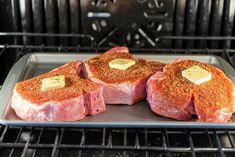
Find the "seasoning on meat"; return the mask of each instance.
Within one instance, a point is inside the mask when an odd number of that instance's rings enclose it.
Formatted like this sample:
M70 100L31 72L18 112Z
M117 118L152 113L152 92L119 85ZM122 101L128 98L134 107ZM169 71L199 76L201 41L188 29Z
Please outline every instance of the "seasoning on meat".
M213 122L227 122L230 118L235 110L235 97L233 94L235 91L235 87L232 81L219 69L211 65L191 60L181 60L165 66L163 72L158 72L151 77L150 78L147 83L147 100L153 112L159 115L179 120L191 120L193 115L196 115L198 121ZM186 79L183 78L181 72L185 69L192 67L193 66L198 66L212 74L211 80L203 83L199 85L192 83Z
M79 74L81 73L82 62L71 62L49 72L21 82L17 83L14 90L11 103L11 107L15 110L16 113L21 119L35 121L75 121L83 119L87 115L95 115L104 112L106 108L103 97L103 87L96 84L88 80L80 78ZM53 79L53 85L55 76L59 81L64 79L65 84L63 88L58 88L55 90L49 90L41 91L42 79L47 82L48 77L50 85L52 77ZM57 86L58 87L57 81L54 87Z
M158 71L162 70L165 64L157 61L147 61L143 59L136 59L132 56L127 47L123 47L117 46L102 54L92 58L88 60L85 64L84 69L83 68L85 77L96 83L104 87L104 93L103 93L106 104L126 104L131 105L142 100L146 97L146 83L149 77ZM109 67L109 63L116 59L122 59L135 60L135 64L131 66L125 70L121 70Z

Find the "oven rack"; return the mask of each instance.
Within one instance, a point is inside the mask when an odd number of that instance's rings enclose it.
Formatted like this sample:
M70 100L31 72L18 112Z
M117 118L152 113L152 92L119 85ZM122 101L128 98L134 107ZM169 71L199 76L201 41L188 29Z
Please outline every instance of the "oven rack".
M33 33L11 32L0 32L0 57L9 49L15 49L18 56L19 57L27 53L32 52L77 52L81 51L90 52L103 52L111 47L101 47L97 46L97 41L95 41L93 36L85 34L70 34L62 33L58 34L54 33ZM152 53L187 54L212 54L219 55L224 54L229 63L234 66L234 62L232 60L235 54L235 50L232 45L231 47L223 47L220 43L227 42L235 43L235 36L161 36L158 40L164 40L169 41L173 43L171 46L167 47L160 47L162 48L156 47L152 48L132 47L130 45L129 49L134 53L143 53L147 52ZM194 41L192 42L201 41L209 42L208 43L207 47L189 47L185 44L181 47L175 47L174 43L179 41L183 41L187 44L187 41ZM210 48L210 42L215 42L222 46L219 48ZM48 39L53 39L58 42L51 45L46 43ZM23 40L26 38L31 38L32 43L28 43ZM89 44L85 46L79 41L86 40ZM42 39L40 44L36 44L34 41L38 39L38 38ZM62 40L67 40L71 42L64 45ZM77 41L75 45L72 41ZM125 45L125 43L122 44Z
M40 33L4 32L0 32L0 66L4 68L0 72L0 84L2 84L7 74L14 63L22 56L28 53L35 52L51 52L58 53L63 52L67 53L76 52L76 53L83 52L103 52L111 47L99 47L94 39L93 35L84 34L52 33ZM129 47L130 51L134 53L146 53L179 54L212 54L221 56L227 60L235 68L235 49L233 48L233 44L229 47L224 47L224 42L235 43L235 36L161 36L158 41L164 40L173 44L169 47L157 47L152 48L134 47ZM195 43L199 42L204 41L208 44L207 47L188 47L188 41L195 42ZM214 43L217 43L219 48L213 48L209 46ZM184 43L181 47L177 47L175 43L177 43L180 41ZM86 40L86 46L81 41ZM56 41L51 45L51 40ZM40 38L40 44L37 42ZM65 45L64 43L65 39L67 41ZM145 40L148 40L147 36ZM122 44L125 45L125 43Z
M17 156L28 157L26 156L45 157L50 156L54 157L71 156L120 156L124 157L135 156L146 156L144 157L160 156L173 157L177 156L208 157L212 156L233 157L235 154L235 129L181 129L175 128L171 129L167 128L144 129L108 128L63 128L19 127L8 126L0 125L0 156ZM88 52L102 52L110 48L107 47L98 47L92 36L80 34L62 34L40 33L23 33L15 32L11 33L3 32L0 35L0 63L1 69L0 74L0 84L4 82L5 77L13 64L22 56L28 53L35 52L71 53ZM191 54L212 54L224 57L235 69L235 51L232 47L228 48L202 48L188 47L187 46L177 48L173 46L164 48L144 48L130 47L130 51L134 53ZM216 37L178 36L163 36L160 40L181 41L203 41L234 42L235 37L224 37L220 36ZM38 45L32 42L31 44L24 42L23 38L31 38L35 40L42 38L44 42ZM77 45L65 45L60 43L60 39L77 40ZM58 44L50 45L46 42L48 38L54 38ZM79 41L85 38L88 39L90 44L89 46L82 45Z
M235 150L234 144L235 136L235 130L195 129L146 129L131 129L119 128L121 129L113 128L57 128L21 127L1 126L0 145L1 150L0 153L1 156L45 156L43 157L52 156L66 156L66 153L71 153L77 156L86 156L87 151L98 156L121 156L125 157L130 156L156 156L154 155L163 156L190 156L194 157L203 156L201 153L205 153L204 156L221 156L221 157L234 156Z

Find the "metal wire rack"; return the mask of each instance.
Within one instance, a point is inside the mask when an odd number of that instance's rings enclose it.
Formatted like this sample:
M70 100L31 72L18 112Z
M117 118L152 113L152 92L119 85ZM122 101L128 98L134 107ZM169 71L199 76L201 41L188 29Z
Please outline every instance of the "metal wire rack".
M147 128L143 129L109 128L73 128L19 127L0 125L0 156L20 156L25 157L29 156L38 157L45 157L50 156L54 157L73 156L121 156L125 157L134 156L146 157L159 156L174 157L178 156L183 157L208 157L212 156L231 157L235 155L235 129L180 129L176 128L172 129L166 128L151 129ZM92 36L88 35L74 34L56 34L34 33L0 33L0 66L3 67L1 72L1 83L3 82L6 75L13 64L22 56L28 53L35 52L52 52L56 53L65 52L88 52L101 52L107 49L106 47L97 47L95 41ZM184 48L186 47L174 48L173 46L169 48L137 48L131 47L130 51L134 53L142 53L185 54L210 54L222 56L235 68L235 49L229 48L214 49L204 48ZM170 40L174 42L179 40L186 41L190 40L195 41L231 41L235 40L235 37L200 37L178 36L166 36L159 39L162 40ZM51 38L57 39L58 43L54 45L49 45L43 42L39 45L32 43L33 44L24 43L22 39L30 37L36 39L39 37L44 39ZM60 43L60 38L77 39L81 39L85 38L89 41L90 45L86 46L81 45L78 40L77 45L64 45ZM8 42L3 41L7 36Z
M115 156L147 156L190 156L194 157L203 156L219 156L223 157L228 156L234 156L235 150L234 146L235 134L235 130L211 130L201 129L197 130L161 129L128 129L122 128L118 129L106 128L100 128L96 129L90 128L49 128L27 127L19 127L1 126L0 147L1 147L0 156L41 156L45 157L50 156Z

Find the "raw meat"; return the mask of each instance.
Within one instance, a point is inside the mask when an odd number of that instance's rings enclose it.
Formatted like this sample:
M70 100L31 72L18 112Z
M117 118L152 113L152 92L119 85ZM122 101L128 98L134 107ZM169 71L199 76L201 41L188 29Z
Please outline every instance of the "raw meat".
M193 115L196 115L198 121L215 122L226 122L231 118L232 114L235 110L235 90L233 82L228 78L225 75L221 70L208 64L190 60L178 60L176 63L169 64L164 67L163 72L158 72L151 77L150 78L147 83L147 100L153 112L160 115L167 117L173 118L179 120L191 120ZM181 72L185 69L195 65L197 65L206 70L212 73L212 79L199 85L196 85L181 76Z
M146 83L149 77L156 72L162 70L164 64L156 61L148 61L141 59L135 59L136 64L126 70L122 70L114 69L109 67L109 62L113 60L118 58L125 59L130 59L134 60L134 58L129 52L128 47L120 47L118 46L111 49L103 54L97 56L90 59L85 63L83 71L83 75L88 79L104 87L103 95L106 103L109 104L126 104L131 105L139 101L140 101L146 97Z
M80 78L78 74L80 74L82 62L72 62L60 67L55 69L47 73L38 76L31 79L20 82L16 84L13 95L12 99L11 106L19 117L25 120L36 121L74 121L83 119L87 115L95 115L104 112L106 109L104 101L102 94L103 90L102 86L97 85L91 81ZM60 89L51 90L43 92L40 90L41 84L42 79L54 76L59 74L65 76L65 87Z

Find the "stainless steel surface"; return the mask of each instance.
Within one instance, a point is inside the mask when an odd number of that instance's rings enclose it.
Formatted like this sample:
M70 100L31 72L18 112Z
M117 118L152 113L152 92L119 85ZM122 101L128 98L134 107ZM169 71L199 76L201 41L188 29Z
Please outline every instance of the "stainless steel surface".
M0 93L0 112L1 124L13 125L44 126L62 126L66 127L70 126L89 127L136 127L134 128L143 127L152 127L156 128L161 127L177 127L184 128L188 127L197 128L235 128L234 122L232 121L225 123L207 123L191 121L178 121L166 118L153 114L145 100L141 102L132 106L120 105L107 105L107 110L106 112L96 116L87 116L84 120L80 121L72 122L36 122L20 120L15 114L15 113L10 106L10 102L12 94L15 84L19 81L24 80L48 71L65 63L74 60L86 60L96 54L48 54L44 54L36 53L34 54L29 54L23 57L13 66L4 83L2 89ZM190 59L196 60L211 64L218 67L222 69L226 75L230 77L234 82L235 78L235 74L234 70L225 60L220 57L209 55L164 55L140 54L134 56L152 60L157 60L161 61L165 63L169 63L179 58Z

